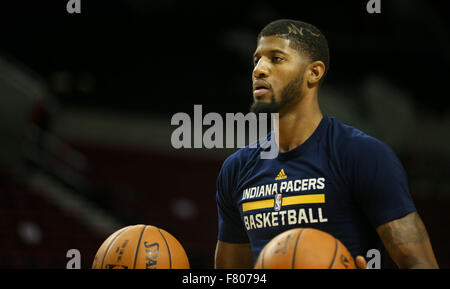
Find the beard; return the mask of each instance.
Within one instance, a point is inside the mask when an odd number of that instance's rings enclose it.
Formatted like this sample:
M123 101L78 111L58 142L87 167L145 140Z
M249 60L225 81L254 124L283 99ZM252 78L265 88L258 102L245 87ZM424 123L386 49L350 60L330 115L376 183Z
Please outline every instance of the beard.
M296 98L301 95L302 91L303 75L301 74L285 86L281 92L281 97L280 101L276 101L273 92L270 102L258 102L254 101L249 110L257 115L260 113L268 113L266 114L275 113L280 113L279 117L283 116L282 115L282 111L295 101Z

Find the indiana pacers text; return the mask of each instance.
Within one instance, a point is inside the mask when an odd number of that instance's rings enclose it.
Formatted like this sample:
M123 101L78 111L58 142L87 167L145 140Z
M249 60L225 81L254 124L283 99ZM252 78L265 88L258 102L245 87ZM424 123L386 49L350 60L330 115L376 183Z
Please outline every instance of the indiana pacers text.
M243 191L242 196L242 200L269 196L273 195L277 193L288 193L305 191L316 190L321 190L325 188L325 178L321 177L322 178L317 178L299 179L280 182L276 182L269 184L262 185L254 187L247 188Z
M309 207L304 205L313 204L325 204L325 195L322 190L325 188L325 178L309 178L303 179L290 180L257 186L245 189L242 194L242 210L244 214L243 218L246 229L250 230L278 226L321 223L328 222L328 220L323 214L322 208L317 206ZM284 177L284 170L276 178ZM264 212L261 212L262 209L272 209ZM272 196L272 198L267 198L267 196ZM297 193L302 191L302 194Z

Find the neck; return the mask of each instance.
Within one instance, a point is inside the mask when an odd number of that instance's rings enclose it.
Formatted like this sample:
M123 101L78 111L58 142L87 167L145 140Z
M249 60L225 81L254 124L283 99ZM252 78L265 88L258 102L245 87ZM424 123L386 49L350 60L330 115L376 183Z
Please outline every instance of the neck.
M303 98L291 108L287 111L282 112L278 121L278 125L274 122L275 131L278 126L279 140L278 147L281 152L287 152L297 147L305 142L314 132L318 126L323 116L320 110L317 99L317 95L310 97L305 97Z

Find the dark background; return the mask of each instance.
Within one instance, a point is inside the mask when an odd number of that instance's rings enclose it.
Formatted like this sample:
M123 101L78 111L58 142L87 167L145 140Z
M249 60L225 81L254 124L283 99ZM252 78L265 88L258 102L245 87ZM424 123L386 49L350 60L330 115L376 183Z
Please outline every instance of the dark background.
M445 1L381 1L381 14L369 14L366 10L367 1L201 1L81 1L81 14L67 14L65 1L17 1L0 4L0 56L12 66L0 65L4 74L1 95L3 133L0 138L6 160L1 167L2 223L0 248L8 252L0 261L1 268L64 268L67 261L65 251L76 247L82 252L82 268L88 268L99 245L113 231L93 229L76 211L53 201L46 189L33 187L29 182L37 173L58 182L76 196L100 208L116 219L116 227L140 223L160 226L175 235L185 247L193 268L212 268L217 230L217 220L215 202L215 179L226 154L211 155L201 150L177 151L169 147L157 150L143 142L138 148L111 141L69 137L84 134L86 125L65 127L58 120L77 114L92 121L102 119L105 112L119 123L124 119L158 119L167 124L175 112L192 113L194 104L202 104L204 112L247 112L251 101L251 85L252 57L258 32L271 21L281 18L290 18L312 23L327 36L332 61L323 89L331 98L324 97L326 113L345 116L349 124L365 130L392 146L401 159L409 176L411 192L428 229L440 266L450 268L448 213L450 206L449 161L449 115L447 86L450 64L449 4ZM22 91L13 72L16 68L24 75L24 81L41 92ZM131 139L136 136L112 129L111 139ZM405 95L399 103L390 99L388 95ZM170 212L189 210L187 217ZM338 103L345 108L346 114L340 114ZM145 130L140 133L152 136L152 129Z
M34 1L15 1L15 5L3 4L2 48L49 81L56 71L67 70L75 78L81 77L92 78L95 84L90 93L82 93L75 88L57 97L64 104L125 109L146 113L172 113L191 109L193 103L200 103L215 111L246 111L250 103L250 75L256 34L269 22L279 18L291 18L313 23L326 35L330 45L331 63L327 83L342 85L358 83L365 74L378 72L412 92L416 105L440 116L449 110L441 102L445 91L439 83L445 83L449 64L448 47L449 5L444 1L382 1L382 14L370 14L366 12L366 1L283 1L275 3L268 1L219 2L153 1L82 1L82 14L68 14L65 9L66 1L49 1L45 3Z

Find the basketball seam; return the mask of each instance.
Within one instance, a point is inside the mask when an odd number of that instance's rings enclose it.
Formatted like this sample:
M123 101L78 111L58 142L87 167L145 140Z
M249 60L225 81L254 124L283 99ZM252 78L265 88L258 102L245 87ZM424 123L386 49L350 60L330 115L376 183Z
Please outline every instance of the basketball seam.
M169 262L170 268L168 269L172 269L172 261L170 249L167 241L160 229L158 228L159 233L160 233L164 240L168 251L169 257Z
M138 253L142 237L144 232L147 227L147 226L146 224L141 232L137 245L135 257L133 267L133 269L135 269L137 260Z
M295 243L294 248L292 263L292 268L290 269L294 269L295 264L295 260L297 245L301 235L303 233L304 229L302 229L299 233L297 237L297 239Z
M111 241L108 245L108 246L102 260L101 267L99 268L103 269L104 262L106 257L107 256L112 245L118 237L129 230L131 228L127 228L129 229L124 230L116 235Z
M339 240L335 239L335 251L330 265L328 269L331 269L334 264L336 257L338 249L338 241Z

